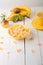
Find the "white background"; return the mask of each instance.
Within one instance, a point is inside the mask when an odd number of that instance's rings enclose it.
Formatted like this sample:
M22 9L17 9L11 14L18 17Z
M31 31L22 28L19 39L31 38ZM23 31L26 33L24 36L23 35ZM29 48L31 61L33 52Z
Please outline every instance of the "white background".
M10 37L10 35L8 35L8 33L7 33L7 29L4 29L0 26L0 34L1 36L4 36L4 39L0 39L0 41L4 42L4 44L1 45L1 47L3 47L3 51L0 51L0 65L42 65L43 64L43 31L38 31L36 30L31 26L30 21L31 21L31 19L27 19L25 20L25 25L27 25L32 30L34 39L32 41L28 41L28 39L27 38L25 39L25 43L24 43L24 40L21 40L21 41L18 40L17 42L16 40L12 39L12 37ZM13 6L17 6L17 5L28 5L28 6L34 6L32 9L33 12L43 11L43 7L42 6L43 6L43 0L0 0L0 14L1 14L1 12L3 12L3 10L6 10L6 13L8 9L10 10L9 8L13 7ZM37 42L40 42L41 43L41 46L40 47L36 45ZM17 49L21 49L22 51L20 53L15 52L17 51ZM33 54L31 53L31 49L34 49L35 50L35 53ZM9 55L7 55L7 52L10 51L10 54ZM13 44L14 41L16 41L17 44ZM19 23L23 23L23 22L19 22ZM25 49L24 49L24 45L25 45ZM1 9L4 9L1 11ZM41 6L40 8L39 6ZM26 51L24 52L24 50ZM24 53L26 53L25 55ZM35 7L35 6L37 6ZM39 32L37 33L37 32ZM7 9L7 10L6 9Z
M35 6L43 6L43 0L0 0L0 9L3 8L7 8L5 7L10 8L14 6L21 5L22 5Z

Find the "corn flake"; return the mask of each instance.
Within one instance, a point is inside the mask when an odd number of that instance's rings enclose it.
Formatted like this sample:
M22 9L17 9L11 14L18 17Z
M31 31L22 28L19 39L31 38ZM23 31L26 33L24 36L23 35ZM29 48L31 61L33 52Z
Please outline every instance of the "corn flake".
M39 42L36 43L37 46L41 46L41 43Z
M19 54L22 50L21 49L17 49L17 51Z
M33 49L31 49L31 53L35 53L35 50Z

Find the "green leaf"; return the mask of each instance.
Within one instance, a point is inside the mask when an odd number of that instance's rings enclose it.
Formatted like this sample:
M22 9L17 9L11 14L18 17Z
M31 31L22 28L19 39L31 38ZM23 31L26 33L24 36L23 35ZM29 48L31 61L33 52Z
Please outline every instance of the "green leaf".
M5 18L6 17L5 13L2 13L0 16L1 18Z
M18 20L18 16L14 16L16 17L13 17L12 21L15 22L19 21Z
M20 14L16 15L15 17L13 17L12 21L15 22L22 21L26 18Z
M26 18L20 14L19 15L19 20L22 21Z

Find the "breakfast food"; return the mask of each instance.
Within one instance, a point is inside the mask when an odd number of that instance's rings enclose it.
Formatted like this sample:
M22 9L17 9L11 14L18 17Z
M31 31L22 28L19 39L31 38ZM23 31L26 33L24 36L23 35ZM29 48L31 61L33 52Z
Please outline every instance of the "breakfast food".
M3 42L0 42L0 44L3 44Z
M17 49L17 53L20 53L22 50L23 49Z
M31 37L30 36L29 40L33 40L35 38Z
M36 43L37 46L41 46L42 44L39 42Z
M37 15L41 22L39 22L42 27L43 25L43 12L38 12Z
M33 19L32 23L31 23L34 28L39 30L43 30L43 12L38 12L37 15L38 17L34 19Z
M3 51L3 49L4 48L0 47L0 51Z
M43 20L42 20L38 17L34 19L33 19L31 24L32 24L33 27L38 30L43 30L43 23L42 25L43 21Z
M12 14L6 19L9 21L17 22L18 21L24 21L25 18L23 18L25 17L20 14L16 14L18 15L14 14L12 16Z
M43 10L42 12L38 12L37 15L39 17L43 17Z
M22 39L26 38L26 35L27 37L29 33L30 35L30 29L26 26L22 24L15 24L17 25L13 25L10 29L9 27L8 33L13 37L16 39Z
M5 28L7 28L9 24L9 22L7 20L3 19L2 22L2 26Z
M21 21L24 20L25 15L27 17L30 18L30 15L31 15L31 9L28 7L27 6L19 6L11 9L11 13L10 16L9 15L7 19L8 21L13 21L13 19L15 19L15 17L18 17L16 18L17 21ZM19 16L21 16L20 18L22 19L19 19ZM18 18L18 19L17 18ZM14 21L15 22L15 21Z
M35 52L35 50L33 49L31 49L31 53L34 54Z
M28 16L27 17L29 16L30 18L31 11L30 7L24 6L17 6L16 8L12 8L11 11L12 13L13 11L16 15L17 10L18 11L20 12L17 12L24 16Z
M2 14L0 17L2 18L1 25L5 28L7 28L9 24L9 21L5 19L5 14Z

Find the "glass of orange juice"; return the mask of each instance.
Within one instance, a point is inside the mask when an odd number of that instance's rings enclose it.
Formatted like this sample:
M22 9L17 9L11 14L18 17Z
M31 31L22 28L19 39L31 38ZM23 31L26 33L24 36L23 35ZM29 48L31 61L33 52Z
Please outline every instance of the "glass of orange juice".
M43 26L43 12L38 12L37 15L39 20L38 24L42 26Z

